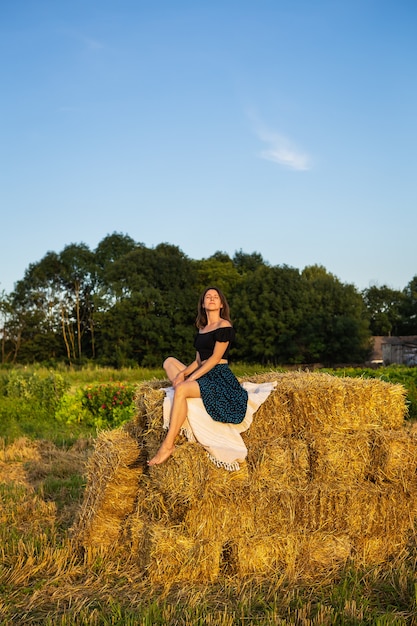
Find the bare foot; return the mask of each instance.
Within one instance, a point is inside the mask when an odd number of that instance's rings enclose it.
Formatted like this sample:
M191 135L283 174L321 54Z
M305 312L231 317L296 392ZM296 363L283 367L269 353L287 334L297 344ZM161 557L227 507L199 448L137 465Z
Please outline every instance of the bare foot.
M160 464L167 460L174 450L176 446L169 446L163 442L157 453L148 463L149 466Z

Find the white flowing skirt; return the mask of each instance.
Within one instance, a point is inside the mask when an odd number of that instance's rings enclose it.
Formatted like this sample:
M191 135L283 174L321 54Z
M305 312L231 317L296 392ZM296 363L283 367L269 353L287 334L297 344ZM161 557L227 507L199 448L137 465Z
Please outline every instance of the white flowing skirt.
M242 382L242 386L248 393L248 401L246 415L242 422L238 424L223 423L213 420L207 412L201 398L191 398L187 400L188 406L187 418L181 430L190 442L197 442L203 446L207 452L211 461L217 465L231 471L240 470L240 463L247 458L247 448L240 434L247 430L252 423L254 414L276 386L277 382L259 383ZM166 395L163 406L163 422L165 430L169 428L170 414L174 392L173 386L164 389Z

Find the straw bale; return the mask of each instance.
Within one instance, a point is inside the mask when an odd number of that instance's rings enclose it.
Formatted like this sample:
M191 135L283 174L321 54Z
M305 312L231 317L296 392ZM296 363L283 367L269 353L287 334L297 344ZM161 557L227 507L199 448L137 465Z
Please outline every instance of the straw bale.
M169 508L174 510L180 507L188 506L191 502L202 498L207 483L210 463L204 450L201 446L186 442L176 448L169 463L165 463L157 466L150 467L150 474L151 488L155 489L163 495Z
M157 423L152 423L152 415L161 418L164 395L162 388L164 385L164 381L146 381L137 386L134 397L134 401L136 408L136 413L134 418L128 423L124 425L124 429L133 437L137 438L146 446L150 445L156 448L162 439L162 419L157 419Z
M265 444L263 448L254 449L250 447L248 453L248 463L251 467L251 482L260 487L267 487L274 490L281 490L287 487L297 487L301 489L306 487L310 478L310 458L309 447L306 441L292 437L280 437Z
M297 521L299 517L298 510L300 501L299 492L296 488L290 488L279 490L271 490L267 487L259 490L254 485L246 502L242 502L241 513L241 519L239 523L242 529L242 533L249 534L253 531L260 534L286 534L297 528ZM252 527L247 523L253 519L253 523Z
M311 483L308 490L295 496L296 500L294 505L296 514L295 525L298 529L307 532L346 532L347 528L346 521L346 512L350 502L349 498L351 489L336 483L318 482Z
M271 438L293 435L303 438L337 432L343 433L358 430L371 430L379 428L399 429L403 427L406 410L405 398L407 390L401 385L395 385L376 379L339 377L317 372L289 372L275 375L277 386L257 412L249 434L244 436L245 441L250 441L255 448ZM253 382L264 382L263 376L256 376L249 379Z
M373 379L344 377L342 380L345 387L345 404L346 410L353 419L357 416L356 424L360 428L365 428L401 429L404 425L404 419L407 414L406 391L404 385L389 383L377 378Z
M228 471L223 468L219 468L212 463L207 456L204 458L208 471L207 476L206 493L210 493L214 496L221 498L227 498L234 494L239 497L240 491L247 489L251 481L248 463L245 461L240 463L240 469L232 472Z
M121 430L100 435L90 462L87 488L77 534L87 546L124 546L137 560L138 568L155 584L215 581L220 572L241 575L268 574L278 571L288 578L314 578L342 564L349 558L377 558L378 551L365 541L383 537L389 546L380 552L380 561L403 547L417 513L417 502L415 437L405 431L405 389L400 385L392 385L377 379L340 378L316 372L269 373L248 379L253 382L277 381L276 388L257 411L250 429L242 435L248 448L248 457L239 471L231 472L215 467L199 444L189 442L182 436L178 437L173 455L162 465L148 467L144 460L154 455L165 435L162 416L165 380L141 384L136 395L137 416Z
M286 383L290 400L290 408L295 431L301 433L305 436L321 432L332 420L333 416L338 416L343 412L344 394L344 388L340 379L334 379L330 376L307 373L306 374L296 373L294 377L286 377Z
M143 565L147 565L147 558L149 551L148 541L149 539L149 523L145 516L144 517L138 509L130 515L124 528L122 537L124 546L128 545L130 550L131 554L136 556L139 563Z
M172 522L172 511L168 510L163 494L157 490L152 488L150 477L144 473L139 479L139 483L138 496L136 501L134 510L125 520L119 539L123 549L128 551L130 555L135 557L138 568L145 570L150 562L151 540L151 529L156 525L161 528L171 528L179 525Z
M369 475L372 455L369 434L366 430L342 434L337 433L317 435L311 443L312 459L312 478L319 481L337 480L345 484L363 480Z
M155 522L167 527L173 526L165 503L163 495L159 492L151 487L149 476L143 474L139 479L137 498L133 510L125 519L122 526L119 538L119 542L122 548L126 550L137 559L137 564L142 567L145 567L149 561L150 543L150 528Z
M400 483L404 489L411 488L415 488L417 461L417 433L408 431L393 431L390 430L377 432L375 436L373 450L373 456L374 476L377 481L388 481L394 483Z
M150 559L150 537L152 524L157 522L166 527L170 525L165 515L149 515L150 510L156 513L157 506L157 502L151 502L151 498L144 498L140 497L136 509L126 519L119 537L119 541L121 548L131 556L135 558L138 569L145 571ZM152 492L152 496L156 495Z
M277 571L285 575L287 569L293 570L295 566L295 562L297 558L298 542L294 542L294 537L289 534L279 534L275 535L271 533L263 536L259 534L252 536L244 536L237 539L236 544L236 549L237 555L235 561L238 576L244 576L252 574L263 575L276 575Z
M138 462L140 450L137 442L121 429L112 431L104 431L100 433L97 439L95 450L89 461L87 472L88 480L84 500L76 523L73 529L73 538L83 544L98 547L109 547L114 545L118 537L123 519L133 510L138 490L138 478L144 469Z
M149 475L143 474L139 480L139 484L138 497L135 506L135 514L143 516L150 520L160 520L164 519L166 523L169 523L170 516L166 505L166 501L162 493L152 487L152 483Z
M392 484L381 485L369 483L365 483L350 491L349 504L345 512L347 527L351 536L358 537L364 537L384 535L387 543L391 543L391 537L396 537L398 533L402 536L414 527L414 508L415 494L406 493L400 486Z
M377 565L387 561L392 558L399 559L405 555L407 542L407 534L399 532L390 536L389 541L384 534L372 536L359 537L354 540L353 551L353 561L356 566L366 566Z
M301 556L311 577L311 573L316 574L318 569L322 570L332 569L339 566L350 558L352 550L352 541L349 535L345 533L327 533L318 531L304 536L304 543Z
M222 549L222 544L213 540L197 540L189 535L186 528L182 525L168 529L162 524L152 524L151 529L151 538L150 561L148 568L148 574L151 582L158 584L172 584L180 582L213 582L218 578Z
M253 450L257 450L263 447L268 440L277 438L295 436L303 438L303 428L296 429L294 426L289 394L284 387L280 387L280 383L278 382L277 388L272 392L261 406L257 410L252 424L249 430L242 433L243 439L247 447L251 446Z
M379 379L343 378L317 372L296 372L270 373L249 377L249 381L259 383L273 380L277 381L276 388L258 410L251 427L243 436L245 443L249 445L256 455L270 439L292 436L301 439L338 432L342 434L352 431L381 428L398 429L403 427L406 410L404 386L384 382ZM146 414L145 444L149 455L153 455L157 450L164 436L162 425L162 409L164 397L163 382L143 383L136 397L136 404L140 415Z
M318 571L333 569L346 562L350 558L352 547L349 537L343 534L317 532L310 534L299 532L290 532L285 534L270 534L248 538L241 538L237 543L237 561L238 573L242 576L250 574L275 575L279 572L284 577L288 579L308 579L317 574Z
M294 524L299 528L311 532L318 530L344 532L354 537L385 533L387 542L390 540L390 535L398 530L402 531L412 530L414 517L414 498L400 488L390 484L378 485L368 481L344 486L337 483L312 483L311 488L307 493L299 494L299 499L295 506L297 518Z
M192 536L203 540L212 539L223 544L245 532L253 533L255 529L255 525L252 513L252 506L243 498L236 495L233 497L219 499L218 497L208 494L200 504L190 509L186 517L185 522L187 529Z
M163 403L165 396L163 389L151 384L142 384L142 398L141 402L146 416L146 423L143 440L145 448L148 458L152 458L156 453L160 446L166 434L163 428Z
M194 443L186 442L176 448L169 462L150 468L149 475L151 488L156 490L163 495L166 507L172 521L176 523L182 520L190 507L199 503L208 495L218 497L226 497L238 490L240 486L247 484L248 476L247 464L243 462L240 471L232 472L215 467L202 447Z
M296 490L284 490L280 492L271 492L266 487L263 491L245 490L232 493L227 497L220 498L215 494L206 493L205 497L197 504L190 508L185 519L185 524L190 534L194 537L204 539L212 539L224 544L236 542L240 538L249 538L266 535L286 535L293 529L296 517L297 495Z

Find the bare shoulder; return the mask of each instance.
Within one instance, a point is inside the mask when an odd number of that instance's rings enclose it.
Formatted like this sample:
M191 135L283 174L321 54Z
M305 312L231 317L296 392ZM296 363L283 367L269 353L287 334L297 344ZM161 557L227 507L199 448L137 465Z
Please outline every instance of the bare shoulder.
M232 324L227 320L222 319L219 323L218 328L223 328L232 327Z

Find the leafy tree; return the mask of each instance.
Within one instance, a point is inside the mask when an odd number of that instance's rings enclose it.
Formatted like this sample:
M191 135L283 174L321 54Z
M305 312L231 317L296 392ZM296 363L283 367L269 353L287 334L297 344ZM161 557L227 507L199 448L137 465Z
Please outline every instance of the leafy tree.
M66 247L59 255L50 251L38 263L29 265L22 280L17 283L12 299L14 309L13 324L16 350L24 362L28 360L44 360L50 358L61 358L65 353L69 362L82 359L83 349L83 336L89 334L86 344L90 349L90 340L93 332L92 313L92 294L94 290L94 259L89 249L83 244L73 244ZM87 350L87 356L91 356L91 350Z
M95 281L96 269L94 255L85 244L70 244L64 248L59 256L60 266L59 280L61 288L61 311L62 331L69 361L76 360L81 361L83 353L83 337L88 334L87 344L93 349L87 352L87 356L94 356L94 327L93 304L93 294L96 286Z
M363 299L369 315L371 334L377 336L387 336L399 334L400 329L402 325L402 316L401 312L405 305L406 298L404 292L394 290L384 285L381 287L373 286L367 289L362 292Z
M264 261L262 255L256 252L250 253L252 254L244 253L241 249L235 253L233 259L233 263L236 268L240 274L244 274L249 273L255 271L259 267L267 265Z
M272 267L257 253L236 252L232 260L225 252L217 252L209 258L198 261L190 260L178 247L165 243L150 249L120 232L105 236L93 253L85 244L69 244L61 253L49 252L37 263L30 265L10 296L0 297L2 361L27 362L67 359L70 363L96 357L101 363L118 367L128 365L160 366L165 357L174 354L187 361L194 357L193 339L198 296L205 287L213 285L223 290L228 296L238 339L231 356L245 361L276 364L322 362L329 364L344 362L361 362L368 348L370 318L373 332L377 329L390 332L417 333L417 276L402 293L376 287L359 294L353 285L345 285L319 265L308 267L301 271L284 265Z
M163 360L171 353L190 358L193 354L192 341L198 293L196 288L197 280L194 264L175 246L161 244L152 250L140 245L117 260L106 270L106 282L113 304L100 317L100 360L107 362L112 359L126 361L130 360L145 366L160 366Z
M12 313L13 310L10 296L6 294L4 290L0 294L0 314L1 352L1 363L7 363L12 357L16 358L15 350L13 350L10 332L11 331L10 322L13 318Z
M117 367L124 367L136 364L146 365L147 361L151 361L150 354L159 353L159 347L155 348L155 326L152 322L154 302L158 295L150 286L145 286L141 291L134 292L130 297L119 300L107 311L102 314L100 321L98 357L101 363Z
M197 280L198 292L200 293L206 288L210 286L217 287L223 291L227 298L241 279L239 272L231 259L227 254L221 252L217 252L209 258L194 262L197 274Z
M404 298L400 307L401 321L399 334L406 335L417 335L417 276L414 276L403 291Z
M59 314L60 291L59 286L59 258L55 253L49 252L40 263L30 265L25 273L24 278L16 283L15 289L10 296L11 308L13 312L9 322L9 338L14 346L14 361L30 362L41 361L64 356L64 345L59 338L61 336Z
M107 235L102 241L101 239L94 252L96 266L103 271L110 265L135 249L137 245L135 241L128 235L114 232L110 235Z
M326 364L362 362L369 353L370 345L370 334L368 324L367 312L361 295L353 285L342 283L322 266L314 265L304 269L302 273L305 308L304 321L301 331L302 340L305 347L305 354L306 362L322 362Z
M268 363L296 363L302 360L297 338L299 326L301 322L302 307L300 307L301 282L299 270L286 266L269 267L261 265L238 284L232 295L231 306L238 335L238 341L235 353L238 359L249 362Z

